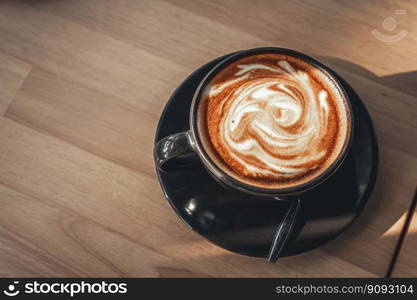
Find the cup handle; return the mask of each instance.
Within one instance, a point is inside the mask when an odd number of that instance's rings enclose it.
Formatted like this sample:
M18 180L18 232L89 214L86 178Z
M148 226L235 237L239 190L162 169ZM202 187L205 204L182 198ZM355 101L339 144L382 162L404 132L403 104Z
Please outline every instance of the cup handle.
M168 162L175 162L174 158L179 158L184 156L195 151L191 137L189 131L185 131L187 132L182 132L173 134L166 137L157 142L154 151L154 155L157 166L161 171L168 171L175 170L181 164L180 160L172 164L168 164Z
M282 253L294 228L297 219L301 204L301 198L290 199L291 203L292 202L282 222L278 227L275 234L272 242L270 248L268 255L268 261L274 263L278 260L278 258Z

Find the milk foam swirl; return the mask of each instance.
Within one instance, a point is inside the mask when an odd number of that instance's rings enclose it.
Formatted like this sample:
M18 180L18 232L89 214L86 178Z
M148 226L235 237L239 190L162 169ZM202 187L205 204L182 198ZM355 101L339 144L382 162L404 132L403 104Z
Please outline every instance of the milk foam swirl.
M237 70L229 80L212 84L209 93L209 99L223 93L223 98L217 112L221 116L218 127L218 142L223 150L222 157L235 162L240 173L245 176L278 179L293 178L307 173L319 168L328 152L323 143L328 132L329 114L329 95L327 91L318 85L314 84L310 74L291 65L288 61L280 60L274 65L267 65L259 63L243 64L237 65ZM262 76L256 75L262 72Z

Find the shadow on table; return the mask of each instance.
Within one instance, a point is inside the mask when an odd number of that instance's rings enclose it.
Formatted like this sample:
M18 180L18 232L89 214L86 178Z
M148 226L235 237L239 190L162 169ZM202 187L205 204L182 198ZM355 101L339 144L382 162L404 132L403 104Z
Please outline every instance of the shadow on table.
M266 268L292 268L291 273L282 272L286 274L314 274L314 272L306 271L304 269L314 270L341 260L348 261L351 265L352 270L340 270L340 276L361 276L370 276L374 274L378 276L384 276L389 264L400 234L404 220L412 199L412 194L403 189L415 189L409 185L399 186L397 178L401 173L401 164L408 163L403 160L396 158L395 149L409 153L416 149L405 148L414 144L404 140L404 145L399 146L382 144L379 138L379 167L377 181L373 193L360 216L349 229L334 240L319 249L324 250L317 252L317 250L298 256L294 259L290 257L281 259L276 266ZM340 59L325 57L317 58L333 69L349 82L360 96L370 113L371 117L379 111L375 107L382 88L390 88L396 90L394 94L399 96L403 94L407 97L417 97L417 72L409 72L380 77L357 65ZM233 265L241 263L248 267L248 264L256 270L262 262L258 259L250 259L220 250L220 253L194 258L204 264L225 261ZM376 134L389 127L389 118L383 124L375 122L373 117ZM352 75L363 83L358 86L349 80ZM394 119L401 120L401 116L393 112ZM330 271L328 276L337 275L337 271ZM327 258L322 252L333 255L333 258ZM366 82L378 83L367 86ZM345 263L339 266L345 268ZM389 115L389 111L383 113Z
M355 244L346 248L350 240L353 240L359 235L358 239L364 243L380 238L384 239L384 243L391 243L393 251L401 231L402 225L411 203L415 186L407 186L408 191L400 191L404 187L398 185L398 180L395 178L402 173L397 169L402 165L392 166L396 161L395 155L390 150L386 150L387 146L379 141L379 166L377 182L372 195L365 208L362 214L349 230L334 241L325 246L326 249L337 248L330 251L335 254L346 251L355 251ZM381 92L377 87L391 88L402 93L407 97L417 97L417 71L408 72L379 77L361 66L336 58L324 57L319 59L325 61L327 65L333 68L343 77L349 81L344 72L352 73L366 79L377 83L380 85L366 85L356 86L351 81L350 83L359 95L360 95L372 118L377 136L385 130L389 130L389 119L385 120L384 124L376 123L373 115L375 112L367 105L372 102L376 103ZM406 137L401 141L397 141L396 145L388 145L406 153L416 153L415 143L410 143L412 137ZM417 110L417 98L414 107L409 107L410 110ZM370 227L373 229L366 230L366 234L362 233L363 229ZM406 199L398 199L400 196L410 196ZM396 115L397 120L401 122L401 115ZM398 105L403 105L399 99ZM403 205L397 205L401 200ZM392 99L392 101L397 101L397 99ZM371 97L375 94L375 98ZM380 220L377 218L385 218ZM384 113L389 114L389 111Z

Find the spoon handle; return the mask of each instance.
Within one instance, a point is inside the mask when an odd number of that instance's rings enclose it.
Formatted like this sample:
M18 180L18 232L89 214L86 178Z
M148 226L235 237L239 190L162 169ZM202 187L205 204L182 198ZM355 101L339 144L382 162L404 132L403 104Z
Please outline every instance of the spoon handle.
M291 205L286 214L283 221L278 227L274 236L268 255L268 261L274 263L276 262L278 258L281 254L285 247L292 232L297 219L298 213L300 209L301 200L300 198L296 198L291 200L292 201Z

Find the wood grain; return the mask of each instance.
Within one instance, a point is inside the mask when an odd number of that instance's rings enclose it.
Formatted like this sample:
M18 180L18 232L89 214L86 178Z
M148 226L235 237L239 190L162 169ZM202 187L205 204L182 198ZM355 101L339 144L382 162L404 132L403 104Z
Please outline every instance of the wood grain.
M64 266L57 275L66 273L71 276L154 276L172 274L168 270L201 276L314 276L319 265L326 266L328 276L341 276L346 271L342 268L349 267L350 273L360 276L374 276L371 272L346 262L338 257L318 251L309 253L297 259L283 259L279 265L269 264L262 259L254 259L232 254L204 241L184 226L163 198L157 182L152 176L135 172L48 135L34 130L4 117L1 121L0 161L3 169L0 175L0 182L7 187L4 203L6 207L1 216L4 239L9 240L16 234L40 252L49 251L50 255L36 262L35 272L26 269L26 276L52 276L49 264L61 262ZM27 262L21 259L17 259L2 269L14 275L15 270L24 270ZM11 241L3 246L11 253L19 248L19 243ZM11 200L10 194L20 198L16 203ZM20 204L26 201L31 205Z
M4 114L4 113L16 94L25 79L29 73L31 69L30 65L19 60L11 56L0 53L0 112L0 116Z
M0 199L0 276L101 276L220 277L341 276L384 276L393 252L417 182L417 98L416 19L411 17L417 10L412 1L402 3L400 8L390 1L232 1L201 0L193 1L108 0L72 1L5 0L0 2ZM311 55L332 67L350 83L363 99L373 118L380 145L380 167L376 189L363 213L348 231L324 247L295 257L284 258L274 266L262 260L235 255L210 244L185 227L166 202L155 177L152 153L155 128L168 97L185 76L202 64L220 55L241 49L276 45L296 49ZM398 8L407 9L407 15L398 17L398 27L409 31L407 37L396 43L385 43L375 39L370 32L377 27L380 31L382 21ZM410 235L398 262L398 276L411 274L417 259L413 251L415 239Z

